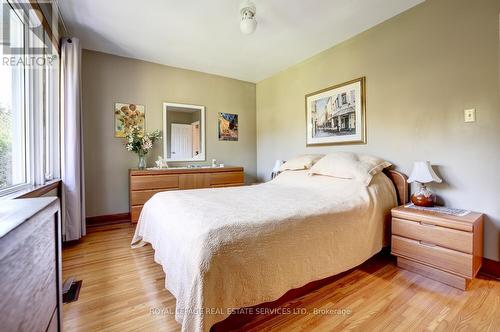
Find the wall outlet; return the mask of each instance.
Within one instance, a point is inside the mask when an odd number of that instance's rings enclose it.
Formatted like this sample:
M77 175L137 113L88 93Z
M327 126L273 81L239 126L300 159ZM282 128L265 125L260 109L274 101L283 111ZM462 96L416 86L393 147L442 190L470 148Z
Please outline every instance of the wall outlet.
M476 120L476 110L474 109L466 109L468 110L464 110L464 122L475 122Z

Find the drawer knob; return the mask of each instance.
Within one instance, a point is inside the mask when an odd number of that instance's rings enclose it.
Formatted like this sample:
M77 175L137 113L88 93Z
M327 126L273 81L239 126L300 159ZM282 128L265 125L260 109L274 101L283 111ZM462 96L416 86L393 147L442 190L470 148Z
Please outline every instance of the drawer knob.
M422 222L419 223L423 226L430 227L435 227L436 225L428 223Z
M435 247L436 245L432 243L425 242L420 240L419 243L422 245L430 247Z

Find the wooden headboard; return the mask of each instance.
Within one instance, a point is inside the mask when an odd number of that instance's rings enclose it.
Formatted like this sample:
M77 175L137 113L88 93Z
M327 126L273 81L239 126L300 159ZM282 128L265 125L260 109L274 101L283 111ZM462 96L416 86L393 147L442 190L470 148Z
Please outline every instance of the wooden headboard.
M398 204L401 205L405 204L409 202L409 186L407 182L407 176L395 170L385 169L384 172L392 181L396 190L397 195L398 199Z

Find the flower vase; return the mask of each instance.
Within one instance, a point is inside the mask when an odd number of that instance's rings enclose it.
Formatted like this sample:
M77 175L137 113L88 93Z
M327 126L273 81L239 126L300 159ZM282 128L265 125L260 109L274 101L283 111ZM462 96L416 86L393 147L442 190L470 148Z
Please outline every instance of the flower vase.
M139 158L138 161L138 169L143 170L147 167L146 166L145 155L143 154L139 154L138 157Z

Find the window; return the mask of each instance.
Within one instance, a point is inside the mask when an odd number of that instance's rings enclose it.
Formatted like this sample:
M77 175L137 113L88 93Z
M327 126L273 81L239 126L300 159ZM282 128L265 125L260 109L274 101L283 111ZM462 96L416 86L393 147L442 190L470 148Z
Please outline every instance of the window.
M0 73L0 196L35 185L43 185L45 181L59 177L59 130L59 55L41 21L44 16L36 15L26 7L30 2L22 4L18 2L8 3L1 1L1 14L2 24L0 33L2 37Z
M5 192L9 192L28 184L29 178L27 173L26 136L26 113L24 93L25 87L25 69L22 63L16 66L6 65L3 61L0 70L0 193ZM9 41L11 47L23 48L25 43L25 35L24 24L18 15L12 9L9 18L9 22L3 22L3 24L9 24ZM4 47L0 51L3 59L11 54L4 54ZM4 17L3 12L6 6L2 6L2 17Z
M55 48L51 42L49 35L45 32L45 44L50 46L51 51L46 56L51 56L51 65L45 66L43 87L44 87L44 147L44 167L43 171L45 180L50 180L60 177L60 168L59 159L60 153L59 149L60 145L59 126L60 122L59 101L59 57Z

